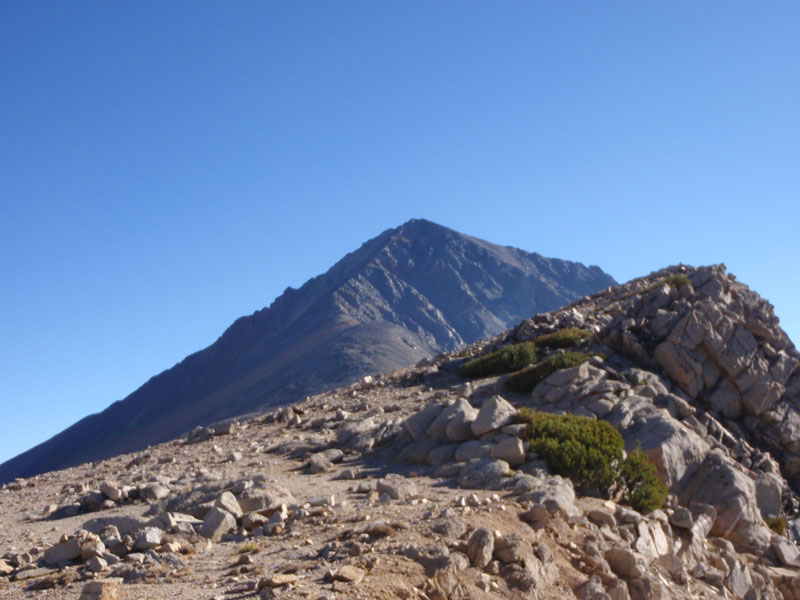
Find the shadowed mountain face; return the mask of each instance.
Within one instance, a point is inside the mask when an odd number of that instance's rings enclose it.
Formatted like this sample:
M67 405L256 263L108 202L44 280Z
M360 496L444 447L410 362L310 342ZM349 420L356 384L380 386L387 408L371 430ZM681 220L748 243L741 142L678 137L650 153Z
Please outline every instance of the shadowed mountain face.
M552 310L616 283L598 267L544 257L513 248L497 246L424 220L415 220L385 232L344 257L327 272L306 282L299 290L288 288L271 306L234 322L215 343L158 375L125 398L97 414L88 416L44 443L0 465L0 482L128 452L182 435L196 426L259 411L348 383L360 377L407 366L427 356L497 334L531 315Z

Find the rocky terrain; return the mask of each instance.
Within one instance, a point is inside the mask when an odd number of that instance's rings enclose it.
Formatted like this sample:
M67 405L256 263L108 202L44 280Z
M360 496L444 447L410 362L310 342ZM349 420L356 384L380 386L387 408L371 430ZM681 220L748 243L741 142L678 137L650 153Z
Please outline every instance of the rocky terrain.
M587 297L563 309L540 314L491 339L319 395L251 419L196 428L185 437L140 451L8 483L0 491L0 598L106 599L345 598L553 598L607 599L728 598L793 600L800 599L800 475L800 355L779 327L770 305L719 266L696 268L676 266ZM531 429L521 418L524 408L551 414L571 413L614 425L630 454L640 447L650 458L670 492L663 506L650 512L633 510L619 493L597 494L551 471L549 463L532 449ZM465 363L529 340L537 346L535 365L509 373L463 378ZM510 391L533 372L543 374L529 393ZM545 370L568 357L576 363L566 368ZM555 333L571 342L552 344Z
M414 365L419 359L497 334L535 313L554 309L616 283L600 269L493 244L467 236L428 221L412 220L365 243L361 248L340 260L326 273L307 282L299 290L288 288L271 306L234 322L214 344L158 375L123 400L114 403L100 413L85 418L44 443L0 465L0 482L129 452L183 435L195 426L255 413L350 383L363 376Z

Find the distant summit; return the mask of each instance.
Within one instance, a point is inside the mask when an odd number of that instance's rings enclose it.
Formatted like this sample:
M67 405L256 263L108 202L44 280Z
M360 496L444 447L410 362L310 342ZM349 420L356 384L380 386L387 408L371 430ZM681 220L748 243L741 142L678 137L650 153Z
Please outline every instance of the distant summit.
M421 359L496 334L537 313L550 311L616 283L598 267L545 257L514 248L498 246L422 219L412 219L398 228L387 230L337 262L329 271L306 282L299 290L289 288L268 307L235 321L216 342L156 376L127 397L97 414L88 416L46 442L0 465L0 482L128 452L176 437L197 426L260 411L354 381L358 378L414 364Z

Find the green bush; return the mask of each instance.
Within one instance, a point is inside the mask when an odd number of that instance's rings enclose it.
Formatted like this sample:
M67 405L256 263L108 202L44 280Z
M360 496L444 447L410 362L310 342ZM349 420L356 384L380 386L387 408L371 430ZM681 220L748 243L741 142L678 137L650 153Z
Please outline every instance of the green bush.
M769 517L765 519L767 526L773 531L779 535L784 536L788 527L788 523L787 519L781 516L776 516L774 517Z
M525 342L507 346L498 350L472 360L463 365L459 370L459 374L465 378L477 378L517 371L536 360L536 346L534 342Z
M597 487L605 495L617 479L618 465L622 460L624 443L619 433L608 422L569 414L555 415L522 408L519 415L529 426L529 441L532 450L538 453L547 463L549 469L553 472L570 478L579 486L585 488Z
M522 370L509 377L505 385L510 391L522 394L530 393L539 383L551 374L561 369L577 366L589 359L591 355L584 353L577 353L568 351L563 353L555 355L537 364Z
M553 333L541 335L534 340L538 347L543 348L564 348L573 347L592 334L588 331L573 327L569 327L560 330Z
M675 273L666 278L665 283L671 287L675 288L679 288L687 285L691 285L691 280L685 274Z
M641 512L649 512L659 508L664 505L668 492L666 485L660 480L656 467L638 445L620 465L619 481L624 493L624 502Z
M524 408L518 412L519 419L528 425L529 445L546 461L549 471L570 478L580 490L596 489L607 497L612 489L622 492L623 501L639 511L651 511L661 507L667 496L667 488L659 478L656 468L645 453L638 447L623 461L624 442L620 434L608 422L570 414L554 415Z

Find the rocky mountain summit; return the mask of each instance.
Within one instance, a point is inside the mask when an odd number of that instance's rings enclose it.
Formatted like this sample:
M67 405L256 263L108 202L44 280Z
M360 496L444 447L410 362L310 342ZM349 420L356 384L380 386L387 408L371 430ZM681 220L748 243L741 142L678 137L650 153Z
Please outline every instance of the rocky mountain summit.
M46 589L47 598L251 598L517 598L607 600L687 598L800 599L800 531L797 426L800 421L800 355L779 327L770 305L718 266L699 268L676 266L587 297L563 309L537 315L502 334L395 371L320 394L252 419L196 429L185 437L138 452L6 484L0 490L0 598L32 597ZM650 465L624 479L615 458L609 465L618 482L602 489L565 470L570 463L602 464L602 450L618 434L629 458L646 454ZM567 440L554 460L540 424L564 420L582 431L613 433L582 450L577 438ZM630 490L644 482L650 467L667 489L657 507L637 510Z
M336 263L328 272L310 280L297 290L289 288L267 308L235 321L215 343L148 381L122 401L116 402L100 413L88 416L46 442L0 465L0 482L140 449L184 434L194 427L257 412L355 381L364 375L381 373L414 364L421 359L496 334L536 312L552 310L616 282L602 270L486 242L424 220L415 219L386 231Z

